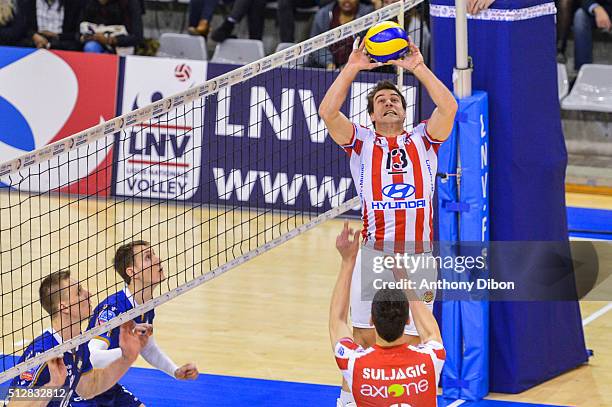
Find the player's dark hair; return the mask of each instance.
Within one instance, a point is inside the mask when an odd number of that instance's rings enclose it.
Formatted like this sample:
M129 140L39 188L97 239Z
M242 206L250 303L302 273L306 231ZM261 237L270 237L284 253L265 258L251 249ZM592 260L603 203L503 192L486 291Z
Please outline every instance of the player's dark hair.
M392 90L396 92L400 98L403 108L406 109L407 105L405 98L398 88L396 87L394 83L388 80L383 80L378 82L372 90L368 93L367 98L367 109L369 114L373 113L374 109L374 98L377 92L384 90Z
M406 296L403 291L394 289L381 289L375 294L372 304L372 320L378 335L387 342L391 342L396 340L402 336L409 317L409 304Z
M61 298L61 282L70 278L70 270L59 270L44 278L41 283L39 290L39 297L42 308L52 317L59 311L59 305Z
M122 277L126 284L129 284L131 281L131 277L127 274L126 269L134 265L134 259L135 255L134 248L140 246L150 246L149 242L142 240L136 240L123 245L121 245L117 250L113 262L115 270L118 274Z

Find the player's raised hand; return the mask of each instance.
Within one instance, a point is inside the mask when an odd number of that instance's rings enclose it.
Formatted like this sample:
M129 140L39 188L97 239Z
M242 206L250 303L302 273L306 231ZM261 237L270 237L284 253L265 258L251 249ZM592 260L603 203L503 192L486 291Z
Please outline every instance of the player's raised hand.
M50 375L50 379L49 384L54 387L59 387L63 386L66 380L67 374L67 369L64 363L63 358L59 357L51 359L47 362L47 366L49 370Z
M142 349L148 342L148 337L153 333L152 325L148 324L137 324L133 321L128 321L120 326L119 345L122 351L123 356L132 363L136 360Z
M355 68L359 70L370 70L383 65L379 62L372 62L368 56L365 51L365 39L360 40L358 36L354 42L353 49L345 66L345 67L351 67Z
M188 363L176 369L174 374L176 379L183 380L194 380L198 377L199 373L197 368L194 363Z
M348 221L345 221L344 226L341 232L337 237L336 242L336 247L338 251L341 255L344 260L354 260L356 257L359 250L360 238L360 231L355 231L349 227ZM353 237L353 240L350 238Z
M389 63L396 66L403 68L413 73L415 69L421 65L424 65L424 60L422 55L418 47L409 39L409 53L401 59L395 60L390 60Z

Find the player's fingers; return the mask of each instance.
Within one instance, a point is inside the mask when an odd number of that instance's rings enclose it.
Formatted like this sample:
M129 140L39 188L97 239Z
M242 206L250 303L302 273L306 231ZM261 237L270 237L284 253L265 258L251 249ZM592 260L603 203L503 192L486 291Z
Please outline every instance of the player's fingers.
M355 40L359 42L360 41L358 49L359 51L363 51L365 48L365 37L362 39L361 40L358 36Z
M151 324L147 324L143 323L144 324L137 324L134 328L134 333L138 335L144 336L148 336L152 335L153 331L153 328Z
M361 232L362 231L358 230L354 232L354 241L358 244L360 240L360 236Z
M126 322L121 325L120 330L123 331L132 332L136 324L134 324L136 323L132 320Z

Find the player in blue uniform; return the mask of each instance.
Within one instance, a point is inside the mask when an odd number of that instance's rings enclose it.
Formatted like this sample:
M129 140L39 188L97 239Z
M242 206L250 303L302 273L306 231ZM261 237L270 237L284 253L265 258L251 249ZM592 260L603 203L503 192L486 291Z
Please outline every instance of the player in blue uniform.
M160 260L148 242L139 240L123 245L117 250L114 260L114 268L126 283L124 289L108 297L97 306L89 322L88 329L108 321L116 316L152 299L154 291L164 278L163 268ZM140 353L147 362L158 369L177 379L196 379L199 373L195 365L191 363L178 367L157 345L152 337ZM104 367L121 355L118 346L118 332L116 328L105 334L92 339L89 344L89 349L91 353L91 360L94 367ZM118 383L109 390L91 400L78 403L78 407L109 406L133 407L142 406L141 401L121 384ZM134 319L135 323L143 323L152 324L155 316L154 309Z
M69 406L77 396L89 398L101 393L115 384L136 359L141 349L145 346L148 336L152 331L152 327L143 325L136 328L134 322L122 326L120 330L120 357L113 363L102 369L92 369L87 343L65 353L62 358L55 358L22 373L13 379L9 393L11 405L19 399L18 406L48 406L59 407ZM52 326L32 341L19 360L19 363L36 356L80 334L81 324L91 313L89 294L79 283L70 277L70 271L63 270L51 274L42 281L39 291L41 306L51 315ZM19 388L33 388L61 388L54 392L57 397L38 400L27 400L19 397Z

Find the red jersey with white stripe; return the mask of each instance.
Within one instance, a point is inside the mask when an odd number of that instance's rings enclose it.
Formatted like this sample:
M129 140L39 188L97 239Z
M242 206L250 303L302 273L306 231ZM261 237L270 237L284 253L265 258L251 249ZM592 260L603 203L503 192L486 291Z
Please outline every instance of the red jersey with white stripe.
M354 342L352 338L343 338L336 344L335 353L336 362L351 390L358 407L387 407L391 406L414 407L437 407L437 400L436 396L439 379L445 359L445 351L442 344L432 341L416 346L401 345L385 348L375 345L365 350Z
M418 253L431 250L431 242L433 238L433 211L432 200L434 195L435 179L437 168L437 154L441 141L434 140L428 135L425 121L409 132L405 132L396 137L384 137L365 127L353 123L353 134L351 142L343 147L350 157L350 167L352 176L362 203L363 237L366 242L375 242L375 247L382 249L382 242L393 243L395 251ZM408 248L400 244L408 242Z

